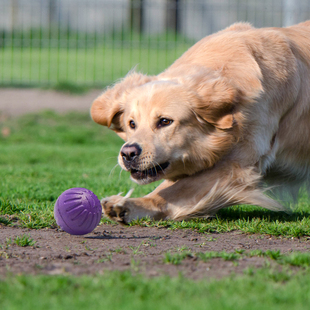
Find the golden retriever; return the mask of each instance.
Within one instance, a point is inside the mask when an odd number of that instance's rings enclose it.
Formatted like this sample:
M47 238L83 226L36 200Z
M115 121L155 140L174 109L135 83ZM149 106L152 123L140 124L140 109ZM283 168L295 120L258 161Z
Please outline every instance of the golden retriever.
M310 168L310 21L287 28L267 28L257 29L246 23L237 23L224 30L204 38L193 46L162 73L156 76L149 76L134 72L129 73L124 79L107 90L95 100L91 108L91 115L94 121L113 130L126 141L120 151L118 161L123 169L130 172L132 180L140 184L150 183L156 180L165 179L153 192L142 198L129 198L130 194L124 197L117 195L102 199L102 204L105 215L121 223L127 223L137 218L146 217L153 219L172 219L179 220L197 217L208 217L222 208L237 204L251 204L275 210L283 210L282 204L265 195L266 185L278 189L297 189L304 183L309 181Z

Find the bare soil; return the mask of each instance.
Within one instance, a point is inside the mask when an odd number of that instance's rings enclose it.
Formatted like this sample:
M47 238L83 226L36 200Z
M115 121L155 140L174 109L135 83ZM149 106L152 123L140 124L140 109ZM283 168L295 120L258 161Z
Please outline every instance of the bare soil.
M178 265L165 263L164 259L167 252L178 253L185 251L192 253L212 251L220 251L233 252L237 249L249 251L257 249L264 250L280 250L282 254L294 251L310 251L310 239L280 238L264 235L248 235L237 232L218 234L204 234L189 230L171 230L166 228L142 227L137 226L127 227L102 224L91 233L84 236L72 236L58 229L31 230L14 227L0 226L0 238L1 242L0 255L0 277L10 273L17 274L21 273L34 274L71 274L75 275L103 273L107 270L129 270L135 273L139 272L149 276L165 275L178 276L181 272L184 276L195 279L204 278L220 278L232 273L239 274L249 267L256 269L264 266L266 258L256 257L244 257L236 262L217 258L204 262L193 255L185 259ZM21 237L25 234L35 241L35 245L22 247L12 242L17 236Z
M185 276L195 279L204 277L213 278L219 278L234 273L242 273L248 266L256 269L265 265L265 258L257 257L244 257L237 262L228 261L218 258L205 262L193 256L189 256L178 265L164 263L164 259L167 252L178 253L185 251L193 253L212 251L220 251L233 252L237 249L249 251L257 249L264 250L281 250L281 254L293 251L310 251L310 240L306 238L296 239L280 238L263 235L248 235L237 232L218 234L203 234L189 230L172 230L164 228L132 227L126 227L105 224L97 227L93 232L85 236L72 236L58 229L31 230L0 225L0 278L10 273L17 274L21 273L34 274L71 274L75 275L103 273L107 270L130 270L134 272L140 272L150 276L166 275L177 276L181 273ZM3 115L14 116L46 109L51 109L61 113L71 110L88 111L93 100L99 95L101 91L93 91L81 96L74 96L53 91L45 91L34 89L0 89L0 111ZM22 237L25 233L36 242L33 246L22 247L12 242L17 236Z

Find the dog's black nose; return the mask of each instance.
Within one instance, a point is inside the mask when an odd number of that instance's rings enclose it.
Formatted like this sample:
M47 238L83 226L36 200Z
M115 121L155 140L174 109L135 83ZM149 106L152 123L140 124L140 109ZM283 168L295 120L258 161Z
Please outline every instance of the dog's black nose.
M142 150L138 144L134 143L135 144L128 145L124 145L121 150L120 152L122 157L125 163L126 162L131 162L133 161L141 154Z

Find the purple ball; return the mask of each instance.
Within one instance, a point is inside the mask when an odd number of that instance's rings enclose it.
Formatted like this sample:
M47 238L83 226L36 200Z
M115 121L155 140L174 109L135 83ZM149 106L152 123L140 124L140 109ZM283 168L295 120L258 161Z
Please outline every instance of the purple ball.
M72 188L63 192L58 198L55 204L54 211L54 216L57 223L63 230L70 234L75 235L82 235L87 234L93 231L99 223L102 215L102 208L99 200L95 194L91 191L87 189L83 188Z

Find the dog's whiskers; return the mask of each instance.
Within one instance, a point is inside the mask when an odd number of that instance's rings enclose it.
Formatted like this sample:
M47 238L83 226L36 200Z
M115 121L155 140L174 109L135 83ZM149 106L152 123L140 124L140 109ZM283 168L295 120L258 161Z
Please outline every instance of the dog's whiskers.
M157 175L157 171L156 166L153 161L151 163L153 166L155 170L155 175Z
M121 169L119 175L119 181L121 178L121 174L124 169Z
M118 162L111 170L108 177L110 178L114 172L117 166L119 166Z
M154 164L155 163L161 170L164 175L165 173L165 171L164 170L158 162L154 161L154 163L152 161L153 166ZM156 166L155 169L156 171Z
M109 157L104 160L108 160L113 159L115 160L116 158L116 161L118 157L116 156L111 156L113 157Z

